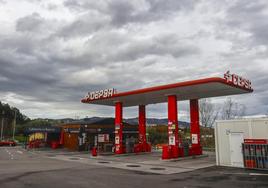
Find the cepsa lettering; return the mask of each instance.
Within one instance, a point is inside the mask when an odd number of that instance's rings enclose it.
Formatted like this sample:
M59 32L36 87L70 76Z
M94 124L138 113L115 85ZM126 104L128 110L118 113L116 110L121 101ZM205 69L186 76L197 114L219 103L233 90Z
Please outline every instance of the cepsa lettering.
M251 89L251 87L252 89L251 84L250 80L246 79L235 74L230 74L230 71L227 71L224 75L225 80L229 83L230 82L234 84L235 85L246 88L247 89Z
M86 97L87 98L90 100L95 100L97 99L110 97L114 95L116 90L113 88L109 89L106 89L98 91L91 92L90 91Z

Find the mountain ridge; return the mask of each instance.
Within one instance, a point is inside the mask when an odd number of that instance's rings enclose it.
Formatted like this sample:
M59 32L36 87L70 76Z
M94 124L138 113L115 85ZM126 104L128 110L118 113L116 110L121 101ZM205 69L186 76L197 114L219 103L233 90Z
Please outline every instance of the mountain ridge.
M91 118L86 118L77 120L69 118L65 119L62 119L63 123L68 123L78 121L83 121L88 123L89 124L100 122L105 122L105 120L109 123L114 120L114 118L110 117L89 117ZM147 126L163 125L167 125L168 123L168 119L166 118L146 118L146 122ZM134 118L127 118L123 119L123 121L131 125L138 125L138 117ZM178 121L179 127L183 127L188 128L190 127L190 123L188 122L182 121ZM112 118L113 120L111 120ZM64 121L65 120L67 121Z

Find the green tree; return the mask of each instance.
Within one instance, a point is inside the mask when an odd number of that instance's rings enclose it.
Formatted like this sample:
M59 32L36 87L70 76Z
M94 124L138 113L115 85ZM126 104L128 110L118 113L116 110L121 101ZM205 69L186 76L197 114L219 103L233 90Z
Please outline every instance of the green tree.
M5 137L9 137L12 135L13 131L14 121L16 116L16 121L17 127L18 127L23 124L30 121L30 119L26 116L21 113L18 109L14 107L10 107L10 105L5 103L2 103L0 100L0 114L1 124L3 121L3 134Z

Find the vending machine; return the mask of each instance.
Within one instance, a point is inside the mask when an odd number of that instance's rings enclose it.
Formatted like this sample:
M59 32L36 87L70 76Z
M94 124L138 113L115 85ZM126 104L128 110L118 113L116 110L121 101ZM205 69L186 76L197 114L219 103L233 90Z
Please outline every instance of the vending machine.
M244 164L245 168L251 169L255 169L268 170L268 140L266 139L245 139L243 145L242 143L243 152Z

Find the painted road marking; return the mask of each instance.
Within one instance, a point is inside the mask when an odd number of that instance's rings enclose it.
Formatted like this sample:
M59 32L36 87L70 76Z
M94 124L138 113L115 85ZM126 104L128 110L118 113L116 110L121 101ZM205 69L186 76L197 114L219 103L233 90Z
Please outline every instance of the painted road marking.
M249 173L249 175L254 176L268 176L268 174L256 173Z
M23 152L18 150L17 153L23 154Z
M244 175L257 176L268 176L268 174L262 173L221 173L219 174L228 175Z
M247 173L226 173L222 172L224 173L220 173L218 174L229 175L250 175Z

